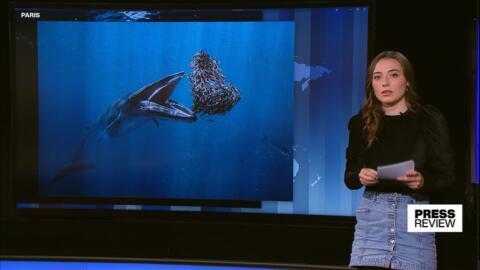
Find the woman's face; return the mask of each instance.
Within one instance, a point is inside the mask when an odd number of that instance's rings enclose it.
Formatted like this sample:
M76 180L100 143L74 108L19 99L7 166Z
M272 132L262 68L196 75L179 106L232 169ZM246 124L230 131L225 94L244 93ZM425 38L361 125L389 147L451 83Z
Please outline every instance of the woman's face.
M385 58L378 61L374 69L372 80L372 84L376 98L385 106L392 106L397 104L402 101L405 101L405 94L408 83L404 75L403 70L400 64L397 60L389 58Z

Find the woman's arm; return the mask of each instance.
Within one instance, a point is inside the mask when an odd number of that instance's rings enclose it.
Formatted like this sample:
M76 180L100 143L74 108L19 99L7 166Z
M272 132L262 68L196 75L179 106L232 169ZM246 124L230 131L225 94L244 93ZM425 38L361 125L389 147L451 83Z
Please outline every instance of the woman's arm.
M350 119L348 126L349 132L349 139L348 146L346 150L346 167L344 177L344 181L346 185L349 189L358 189L362 187L362 183L360 182L359 175L360 171L364 164L364 157L366 146L362 138L362 131L363 127L360 115L356 115Z
M431 106L425 106L422 121L422 126L424 133L427 151L427 162L425 167L420 171L423 176L424 183L420 190L427 192L437 191L451 186L454 182L454 169L453 152L451 147L448 126L446 121L441 113L435 108Z

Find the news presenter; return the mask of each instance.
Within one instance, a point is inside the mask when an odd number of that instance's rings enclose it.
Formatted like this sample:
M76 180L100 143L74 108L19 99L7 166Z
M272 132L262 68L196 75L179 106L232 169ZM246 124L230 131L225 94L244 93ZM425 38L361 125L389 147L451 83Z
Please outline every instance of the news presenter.
M362 198L356 213L356 224L349 267L364 269L392 269L425 270L436 269L436 249L434 233L407 233L407 204L427 204L433 194L440 192L453 183L454 179L453 160L446 123L440 112L432 106L420 105L415 88L414 72L408 59L397 51L384 51L376 56L369 65L366 81L366 99L360 112L351 118L348 125L349 133L349 142L346 154L346 168L344 180L347 187L353 189L365 188ZM396 179L379 179L376 167L414 159L415 169Z

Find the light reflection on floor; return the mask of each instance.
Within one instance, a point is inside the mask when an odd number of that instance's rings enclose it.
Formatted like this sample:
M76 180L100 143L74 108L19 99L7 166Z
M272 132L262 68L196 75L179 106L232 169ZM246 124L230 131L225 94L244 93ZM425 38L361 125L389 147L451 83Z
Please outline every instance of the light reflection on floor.
M272 270L277 268L252 267L234 266L192 265L194 264L174 264L142 263L118 262L114 263L108 262L76 262L54 261L29 261L7 260L0 260L0 270L78 270L153 270L205 270L209 269L216 270Z

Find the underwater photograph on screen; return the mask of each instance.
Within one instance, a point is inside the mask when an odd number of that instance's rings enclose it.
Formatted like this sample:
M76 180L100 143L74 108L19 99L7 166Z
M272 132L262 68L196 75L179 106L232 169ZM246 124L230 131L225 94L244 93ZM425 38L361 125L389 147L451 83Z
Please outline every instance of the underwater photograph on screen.
M314 8L210 9L106 10L89 7L85 9L16 8L14 15L15 78L16 146L16 178L17 208L112 209L170 211L353 216L363 190L348 190L343 181L349 119L359 112L363 101L369 37L369 6L320 6ZM26 18L21 15L34 13L36 17Z
M39 193L48 196L191 199L292 201L292 175L294 68L294 22L85 22L41 21L37 23L39 130Z

